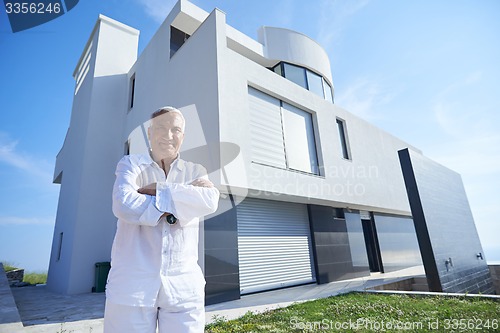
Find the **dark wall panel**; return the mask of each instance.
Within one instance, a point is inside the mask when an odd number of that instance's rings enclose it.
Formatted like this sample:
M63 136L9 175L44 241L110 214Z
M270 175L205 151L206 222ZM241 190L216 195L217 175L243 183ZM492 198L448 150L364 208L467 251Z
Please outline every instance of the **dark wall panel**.
M331 207L314 205L309 205L309 214L311 225L311 229L315 262L316 277L319 284L340 280L369 275L369 270L364 241L359 241L362 236L361 220L359 214L351 213L345 218L336 218L335 209Z
M417 238L413 221L411 218L378 214L374 214L375 223L384 272L389 272L415 266L422 266L422 261Z
M204 227L205 261L205 277L206 281L205 294L206 292L205 303L208 305L223 302L240 298L239 270L238 255L237 224L236 210L232 205L230 197L224 199L220 199L218 212L205 220ZM219 214L222 210L223 213Z
M431 291L482 293L493 293L493 286L483 251L460 175L453 171L415 152L406 149L400 151L399 155L418 239L429 285Z

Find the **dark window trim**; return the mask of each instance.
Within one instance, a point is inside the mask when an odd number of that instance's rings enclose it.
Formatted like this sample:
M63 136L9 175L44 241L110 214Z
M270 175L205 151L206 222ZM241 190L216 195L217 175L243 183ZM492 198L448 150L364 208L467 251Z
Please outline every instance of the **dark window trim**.
M60 232L59 237L58 253L56 261L60 261L61 257L62 249L63 236L63 232Z
M134 104L135 92L135 87L136 77L135 73L131 76L130 81L130 87L129 106L129 111L133 108Z

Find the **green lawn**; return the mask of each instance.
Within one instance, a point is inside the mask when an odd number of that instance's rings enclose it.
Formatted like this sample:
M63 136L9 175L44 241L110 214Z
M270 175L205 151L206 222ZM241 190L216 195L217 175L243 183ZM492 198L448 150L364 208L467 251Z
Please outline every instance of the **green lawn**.
M217 318L213 324L207 325L205 333L243 333L252 332L256 333L265 332L282 333L305 332L437 332L500 332L500 301L482 298L462 297L390 295L362 293L351 293L303 303L298 303L285 308L270 311L260 314L248 314L236 320L227 321L222 318Z
M31 272L29 273L25 273L23 280L23 282L26 282L34 285L37 284L45 284L47 280L47 273L39 273Z

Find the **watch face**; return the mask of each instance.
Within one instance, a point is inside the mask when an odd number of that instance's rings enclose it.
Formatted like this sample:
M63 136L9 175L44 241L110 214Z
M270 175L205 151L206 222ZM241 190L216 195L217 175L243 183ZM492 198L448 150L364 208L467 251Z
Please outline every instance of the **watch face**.
M166 219L169 224L175 224L177 220L177 218L172 214L171 214L167 216Z

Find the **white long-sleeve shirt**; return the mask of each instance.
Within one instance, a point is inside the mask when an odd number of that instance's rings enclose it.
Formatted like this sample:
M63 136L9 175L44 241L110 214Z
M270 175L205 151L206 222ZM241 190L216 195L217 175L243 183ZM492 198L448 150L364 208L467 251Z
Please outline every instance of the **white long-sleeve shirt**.
M201 269L198 264L198 244L199 218L214 212L218 207L219 192L216 188L198 187L189 185L194 179L207 178L206 171L201 165L184 161L178 158L172 163L167 177L162 169L152 159L149 155L129 155L123 157L117 165L115 182L113 190L113 212L118 219L117 228L111 255L111 267L106 288L106 296L109 301L118 304L134 306L154 306L162 283L167 298L174 304L195 297L203 297L205 281ZM157 183L156 196L138 194L137 189L152 183ZM166 212L174 214L178 220L176 224L170 226L161 215Z

